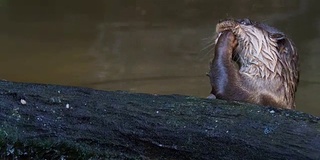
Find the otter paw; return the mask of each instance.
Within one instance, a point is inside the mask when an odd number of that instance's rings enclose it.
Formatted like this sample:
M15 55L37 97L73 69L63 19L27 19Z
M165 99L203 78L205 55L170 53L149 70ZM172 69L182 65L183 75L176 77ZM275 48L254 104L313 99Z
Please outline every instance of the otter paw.
M207 98L208 99L216 99L216 96L214 94L210 94Z
M222 34L225 34L225 37L226 41L228 44L232 49L236 47L237 45L237 40L234 34L230 31L226 31Z
M233 52L233 51L237 45L237 41L236 38L232 32L227 30L228 31L224 31L220 33L222 34L220 35L215 47L216 54L222 55L226 55L226 57L230 58L231 60Z

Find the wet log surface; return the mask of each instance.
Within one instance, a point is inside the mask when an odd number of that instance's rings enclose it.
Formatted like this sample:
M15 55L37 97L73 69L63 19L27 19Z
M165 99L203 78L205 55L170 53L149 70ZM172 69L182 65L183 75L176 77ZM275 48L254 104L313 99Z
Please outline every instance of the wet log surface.
M124 92L109 92L83 88L48 85L31 84L0 81L0 121L1 125L0 132L0 159L6 158L13 159L17 158L50 159L86 159L90 158L97 159L320 159L320 119L311 115L295 111L278 109L225 101L201 99L193 97L174 95L164 95L136 94Z

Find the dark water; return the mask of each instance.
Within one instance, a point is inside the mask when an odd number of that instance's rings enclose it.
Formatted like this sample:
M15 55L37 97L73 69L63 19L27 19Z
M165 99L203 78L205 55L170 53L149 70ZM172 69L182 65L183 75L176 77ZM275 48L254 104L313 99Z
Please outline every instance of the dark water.
M319 9L320 1L296 0L242 0L123 0L93 0L89 1L75 0L61 1L27 0L0 0L0 17L1 21L0 30L0 78L13 81L60 84L87 87L105 90L126 90L134 92L142 92L158 94L183 94L201 97L207 96L210 90L209 79L205 76L212 55L210 48L206 48L215 29L215 25L219 19L230 18L242 18L246 17L267 23L278 28L284 32L296 43L301 62L301 75L297 98L297 109L306 112L316 115L320 115L320 74L319 70L320 48L320 24Z

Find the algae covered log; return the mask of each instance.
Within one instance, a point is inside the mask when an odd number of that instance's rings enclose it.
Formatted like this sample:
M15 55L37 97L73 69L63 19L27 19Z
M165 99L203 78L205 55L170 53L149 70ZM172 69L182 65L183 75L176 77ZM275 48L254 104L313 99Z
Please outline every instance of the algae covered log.
M29 158L38 159L131 159L275 159L320 159L320 120L316 117L296 111L271 108L226 101L201 99L193 97L174 95L163 96L146 94L138 94L123 92L109 92L83 88L8 82L0 80L0 159L8 158L13 159Z

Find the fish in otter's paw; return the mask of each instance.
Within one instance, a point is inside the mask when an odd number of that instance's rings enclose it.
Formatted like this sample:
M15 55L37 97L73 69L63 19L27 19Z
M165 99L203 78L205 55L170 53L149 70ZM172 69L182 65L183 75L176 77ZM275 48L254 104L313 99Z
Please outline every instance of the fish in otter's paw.
M217 36L214 57L210 65L209 75L212 88L209 98L214 98L239 101L282 108L295 109L295 95L299 78L298 63L298 55L292 41L287 38L285 34L270 26L247 19L236 20L228 19L218 23L216 27Z

